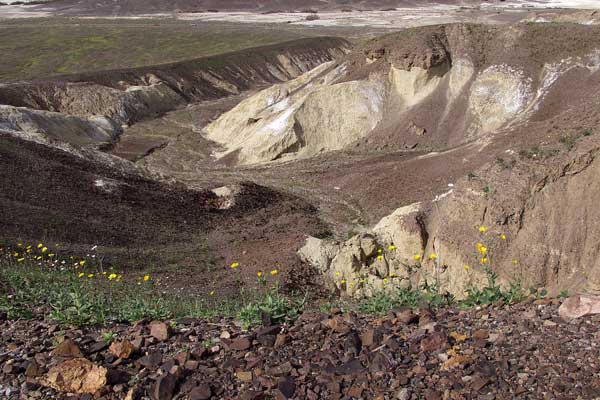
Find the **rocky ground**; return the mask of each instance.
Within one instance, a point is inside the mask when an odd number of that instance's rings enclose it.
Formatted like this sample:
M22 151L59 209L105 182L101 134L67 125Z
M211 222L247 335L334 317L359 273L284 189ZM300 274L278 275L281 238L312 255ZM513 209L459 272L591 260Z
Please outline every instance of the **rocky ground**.
M565 323L558 315L560 299L541 299L512 306L498 305L466 311L447 309L436 311L424 308L414 312L409 309L396 309L383 318L371 318L334 309L329 312L306 312L292 325L272 326L267 320L263 326L244 333L234 321L222 320L216 323L193 319L165 322L141 321L132 326L114 325L103 328L62 330L50 321L2 321L0 340L0 392L5 399L75 398L130 399L385 399L591 399L600 395L598 331L598 317L584 317ZM66 392L79 393L71 397Z

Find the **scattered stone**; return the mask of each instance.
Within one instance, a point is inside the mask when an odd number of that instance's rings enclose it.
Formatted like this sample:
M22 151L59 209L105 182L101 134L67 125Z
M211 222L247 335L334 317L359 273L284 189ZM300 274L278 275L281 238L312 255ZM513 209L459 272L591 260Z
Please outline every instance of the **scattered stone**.
M138 360L138 363L144 367L151 369L156 369L162 362L163 357L161 352L157 351L152 351Z
M74 393L79 394L89 393L91 394L97 392L105 386L107 381L107 369L96 365L88 360L81 358L74 358L76 359L67 360L51 368L44 379L42 379L42 384L52 388L60 392Z
M600 314L600 296L579 294L570 297L564 301L558 310L559 315L565 322L570 322L575 319L585 316L585 315Z
M189 394L189 400L206 400L210 399L212 395L212 391L209 385L205 384L201 384L193 389L192 390Z
M287 343L288 339L288 336L284 334L278 334L274 345L275 348L279 348L283 346Z
M237 374L236 375L239 380L243 382L251 382L253 378L252 373L251 371L239 371L235 373Z
M171 329L169 325L163 322L155 321L150 324L150 335L156 339L160 341L167 341L171 334Z
M447 336L441 332L435 332L424 338L421 342L421 351L425 352L436 351L442 350L448 347L448 343Z
M109 348L110 353L121 359L128 359L132 355L135 350L135 348L131 342L125 340L123 341L117 341L112 343Z
M154 386L153 395L153 400L170 400L173 398L177 382L177 378L172 373L167 373L166 375L159 377Z
M43 370L35 359L31 359L26 368L25 372L25 376L33 378L34 377L38 377L42 375L43 374Z
M242 337L233 341L229 347L231 350L242 351L248 350L251 346L251 344L250 340L246 337Z
M53 357L72 358L82 358L83 354L78 346L71 339L67 339L62 342L53 350L52 355Z
M295 393L296 389L296 385L294 382L292 378L288 377L280 382L277 386L278 389L285 399L288 399L293 397Z

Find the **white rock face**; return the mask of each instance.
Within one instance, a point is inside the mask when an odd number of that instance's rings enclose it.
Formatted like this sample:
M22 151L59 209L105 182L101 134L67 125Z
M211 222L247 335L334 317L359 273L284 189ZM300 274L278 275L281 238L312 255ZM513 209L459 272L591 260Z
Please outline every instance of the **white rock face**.
M471 89L471 95L469 101L469 110L474 120L468 132L473 135L491 132L500 128L524 110L533 98L533 92L531 79L524 76L523 72L505 65L493 65L479 74Z
M304 247L299 250L299 255L303 261L313 266L323 274L327 283L347 296L358 298L372 295L380 290L394 290L401 286L418 283L421 277L414 268L421 262L414 260L414 255L423 255L425 243L419 220L421 210L419 202L397 210L389 216L382 219L370 233L358 235L342 243L309 237ZM412 282L414 277L417 281Z
M309 157L323 151L338 150L366 135L374 129L383 117L386 87L379 79L336 83L345 74L346 66L329 62L293 80L262 91L242 102L229 112L224 114L205 129L208 138L225 146L226 150L215 155L218 159L236 151L239 164L250 164L288 158Z
M88 118L82 118L51 112L35 110L19 107L0 105L0 128L6 130L20 133L33 140L37 137L46 140L50 139L77 145L105 143L115 140L121 132L121 128L115 122L108 118L99 116Z

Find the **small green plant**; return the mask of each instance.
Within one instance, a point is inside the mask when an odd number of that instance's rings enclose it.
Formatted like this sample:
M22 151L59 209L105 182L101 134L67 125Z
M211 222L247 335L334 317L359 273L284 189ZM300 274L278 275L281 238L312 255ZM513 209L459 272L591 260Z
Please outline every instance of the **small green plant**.
M590 130L585 130L584 132L583 130L582 136L587 137L592 135L594 133Z
M468 180L472 180L478 177L477 176L475 173L471 172L469 172L467 176L468 178Z
M248 303L242 307L238 314L238 318L241 322L244 329L248 329L253 326L259 325L266 317L273 323L277 324L295 320L302 312L305 306L307 296L299 300L281 294L278 287L276 286L256 300Z
M537 299L545 299L548 293L546 288L537 288L533 287L529 289L530 293L530 296Z
M569 292L568 290L564 290L559 293L558 298L568 298L569 296Z
M487 285L480 287L470 286L466 291L468 297L461 302L461 307L465 308L469 308L480 305L495 303L499 301L503 301L504 297L500 287L497 283L497 274L493 272L490 268L486 266L485 270L487 278Z
M572 136L568 135L564 136L562 136L559 140L559 142L563 144L566 148L568 150L570 150L575 146L576 142L576 138Z
M109 331L102 334L102 338L107 344L111 344L116 340L117 336L117 334L111 331Z
M413 287L411 283L405 287L400 287L391 292L378 292L359 303L358 308L361 312L372 315L384 315L395 308L406 307L415 308L424 303L434 308L451 305L454 301L453 296L440 294L437 285L425 282L419 287Z
M203 340L201 344L204 348L209 349L215 346L216 343L214 339L211 338Z

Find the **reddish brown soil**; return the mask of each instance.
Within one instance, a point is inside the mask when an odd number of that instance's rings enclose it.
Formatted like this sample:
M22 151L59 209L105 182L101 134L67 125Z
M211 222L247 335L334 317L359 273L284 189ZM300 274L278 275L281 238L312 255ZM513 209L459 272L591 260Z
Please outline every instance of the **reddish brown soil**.
M287 271L298 266L294 253L306 234L321 235L326 232L317 215L316 209L303 200L249 183L243 184L234 207L220 211L218 198L210 191L195 191L159 183L117 171L51 148L0 135L0 168L3 172L1 179L0 212L1 239L5 241L30 243L40 241L59 245L63 252L85 255L93 245L98 245L107 262L118 262L118 267L145 268L156 265L158 272L175 272L173 282L166 278L162 284L175 287L181 283L200 292L232 284L228 265L236 260L244 266L240 270L244 278L253 283L257 270L278 266L284 279ZM95 186L94 182L99 179L118 183L118 187L110 194Z

